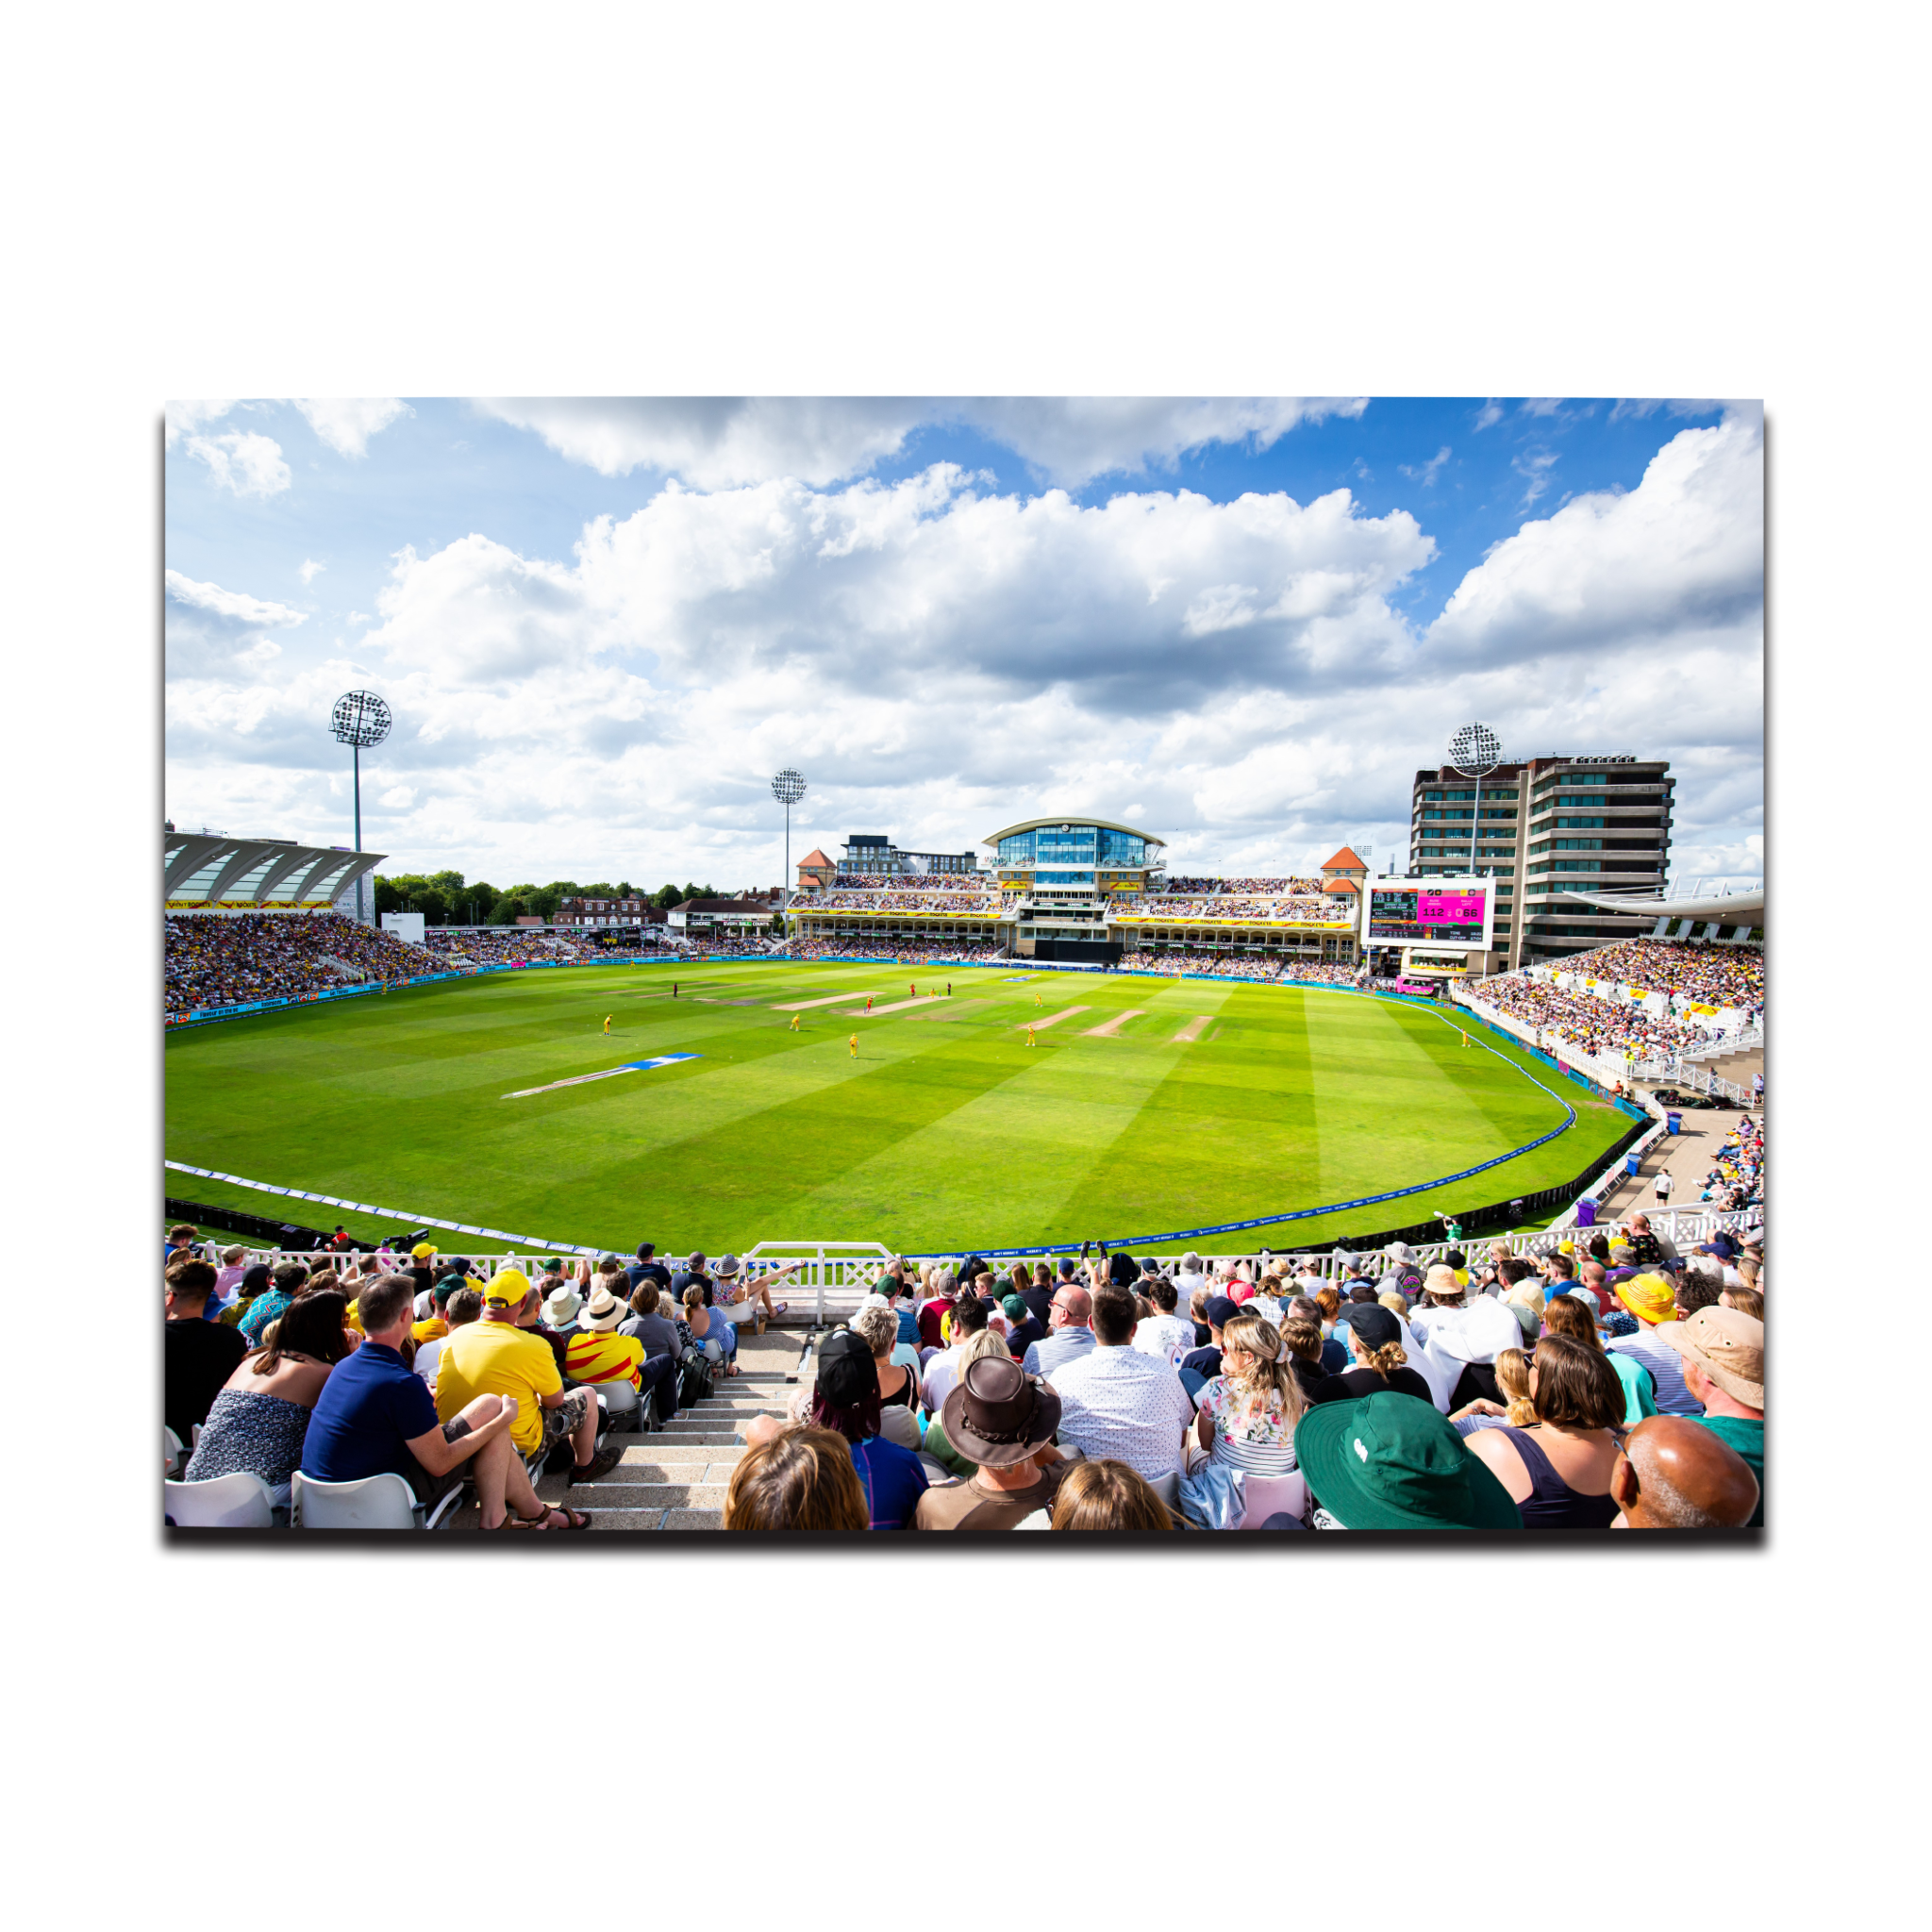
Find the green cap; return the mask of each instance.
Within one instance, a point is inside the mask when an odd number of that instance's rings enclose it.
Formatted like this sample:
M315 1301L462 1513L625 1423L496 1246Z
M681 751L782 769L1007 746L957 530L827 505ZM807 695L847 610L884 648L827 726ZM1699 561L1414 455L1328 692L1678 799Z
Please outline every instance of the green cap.
M1497 1478L1468 1448L1452 1424L1427 1401L1388 1390L1355 1401L1324 1403L1307 1409L1294 1431L1296 1461L1322 1506L1351 1530L1442 1528L1521 1529L1520 1510Z

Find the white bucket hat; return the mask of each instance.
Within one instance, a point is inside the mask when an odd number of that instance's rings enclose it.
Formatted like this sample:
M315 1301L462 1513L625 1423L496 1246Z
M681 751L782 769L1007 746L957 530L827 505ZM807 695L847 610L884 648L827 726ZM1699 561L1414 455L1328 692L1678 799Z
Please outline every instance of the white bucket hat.
M543 1304L544 1317L554 1325L562 1325L575 1319L582 1306L580 1298L566 1283L553 1291Z

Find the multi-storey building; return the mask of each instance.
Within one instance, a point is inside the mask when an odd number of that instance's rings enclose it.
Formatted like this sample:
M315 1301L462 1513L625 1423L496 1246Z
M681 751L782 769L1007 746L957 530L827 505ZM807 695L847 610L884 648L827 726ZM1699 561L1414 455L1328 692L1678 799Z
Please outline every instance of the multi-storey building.
M1413 788L1408 871L1416 877L1486 874L1495 878L1493 947L1510 969L1647 932L1656 922L1640 911L1612 911L1580 904L1565 895L1578 891L1640 895L1663 890L1667 871L1674 783L1667 761L1641 759L1630 754L1541 757L1501 765L1478 784L1448 767L1417 772Z

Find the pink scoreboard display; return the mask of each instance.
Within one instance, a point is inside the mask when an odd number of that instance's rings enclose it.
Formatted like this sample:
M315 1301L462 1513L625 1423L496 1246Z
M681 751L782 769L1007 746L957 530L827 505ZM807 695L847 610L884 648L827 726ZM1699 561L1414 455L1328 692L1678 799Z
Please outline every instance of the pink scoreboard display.
M1417 918L1422 924L1480 924L1484 917L1484 895L1480 892L1419 892Z

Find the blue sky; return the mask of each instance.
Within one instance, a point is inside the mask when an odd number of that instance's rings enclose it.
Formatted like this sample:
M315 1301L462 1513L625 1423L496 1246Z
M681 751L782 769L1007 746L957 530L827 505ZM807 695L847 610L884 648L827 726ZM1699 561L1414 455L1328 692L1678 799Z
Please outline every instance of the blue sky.
M1033 811L1094 810L1163 833L1188 870L1266 871L1311 863L1344 840L1399 850L1410 775L1467 717L1494 723L1514 753L1623 749L1670 757L1680 774L1677 868L1748 876L1761 871L1762 417L1755 406L1577 399L1097 402L250 402L171 407L166 441L168 807L176 821L335 842L347 827L346 778L325 720L338 691L367 683L396 708L398 731L364 766L365 841L409 868L450 865L497 883L558 876L773 883L780 868L767 774L794 763L813 784L794 821L793 854L863 829L945 850Z

